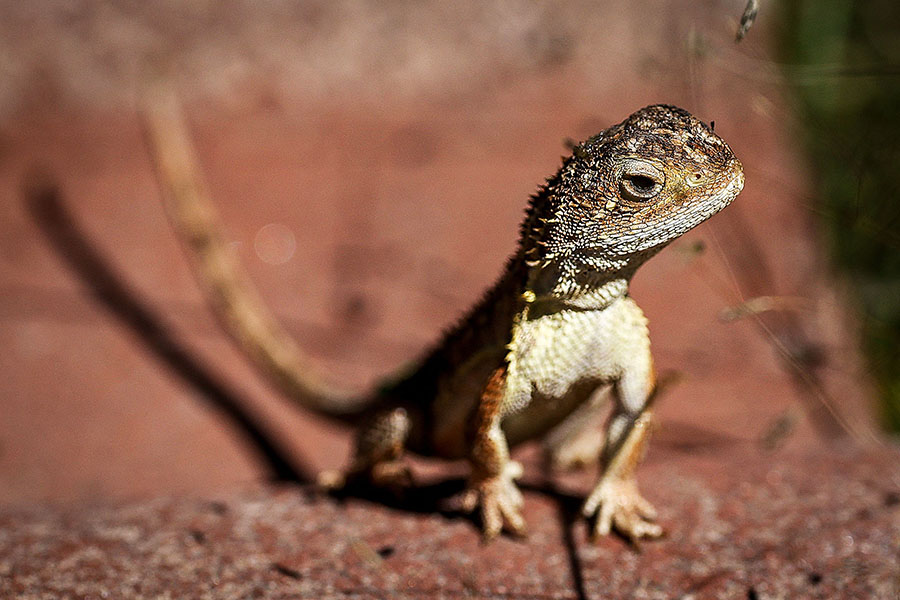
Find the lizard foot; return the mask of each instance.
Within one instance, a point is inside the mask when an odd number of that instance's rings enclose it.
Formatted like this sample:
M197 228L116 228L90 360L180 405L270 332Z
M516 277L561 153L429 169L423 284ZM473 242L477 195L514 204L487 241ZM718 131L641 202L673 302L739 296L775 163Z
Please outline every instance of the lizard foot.
M513 480L522 475L522 467L518 462L510 461L501 475L483 476L473 475L469 482L466 490L459 499L459 505L465 512L472 512L480 506L484 541L488 541L499 535L503 529L517 536L526 536L526 523L520 512L524 503L522 495Z
M663 529L652 521L656 519L657 513L654 507L639 494L636 481L632 479L609 478L601 481L586 500L582 510L583 515L589 518L596 515L596 519L592 533L592 538L608 535L613 527L632 542L644 537L651 538L661 537Z
M385 489L398 498L402 497L407 489L414 484L410 467L401 460L388 460L377 463L366 469L352 469L348 472L334 470L322 471L317 477L317 485L326 491L335 492L356 485L369 485Z

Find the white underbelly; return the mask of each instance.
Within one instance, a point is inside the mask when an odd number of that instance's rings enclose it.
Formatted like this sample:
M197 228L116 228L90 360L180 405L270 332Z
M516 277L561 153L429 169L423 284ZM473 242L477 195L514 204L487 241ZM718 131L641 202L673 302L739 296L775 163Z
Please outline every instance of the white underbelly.
M624 298L601 310L564 310L517 323L509 356L509 368L504 412L508 414L523 409L536 396L549 400L566 398L571 391L612 381L618 378L628 358L627 354L641 349L646 343L646 319L631 299Z

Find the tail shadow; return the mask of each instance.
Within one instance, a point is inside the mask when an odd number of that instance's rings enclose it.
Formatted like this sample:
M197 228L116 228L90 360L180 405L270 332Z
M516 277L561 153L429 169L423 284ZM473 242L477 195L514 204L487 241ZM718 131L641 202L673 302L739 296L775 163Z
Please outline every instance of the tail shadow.
M212 372L180 344L157 314L140 300L137 295L92 245L64 205L62 195L56 183L44 176L36 176L27 181L24 190L24 197L28 210L47 239L68 268L87 286L97 300L116 318L135 333L137 338L154 357L199 392L226 421L269 472L273 480L285 482L307 483L313 480L310 467L295 463L251 413L246 410L245 403Z

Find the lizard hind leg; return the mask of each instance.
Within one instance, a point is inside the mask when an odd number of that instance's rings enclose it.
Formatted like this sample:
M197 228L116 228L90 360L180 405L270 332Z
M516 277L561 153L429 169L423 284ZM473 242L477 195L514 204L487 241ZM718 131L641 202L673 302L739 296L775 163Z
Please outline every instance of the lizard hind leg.
M328 471L319 475L319 485L329 489L341 488L351 482L365 483L389 489L399 494L412 483L411 471L402 459L410 427L410 419L406 410L401 406L376 412L357 429L354 454L350 467L343 473Z

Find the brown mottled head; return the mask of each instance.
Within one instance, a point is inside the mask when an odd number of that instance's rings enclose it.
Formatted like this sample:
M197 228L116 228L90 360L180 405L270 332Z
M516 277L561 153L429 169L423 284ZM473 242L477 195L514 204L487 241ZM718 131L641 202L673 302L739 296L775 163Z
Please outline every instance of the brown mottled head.
M568 271L586 266L593 270L608 271L634 267L668 243L726 207L742 189L744 179L741 165L727 144L705 124L684 110L673 106L657 105L641 109L620 123L578 145L541 196L535 199L533 218L526 225L525 234L532 242L531 263L568 263Z

